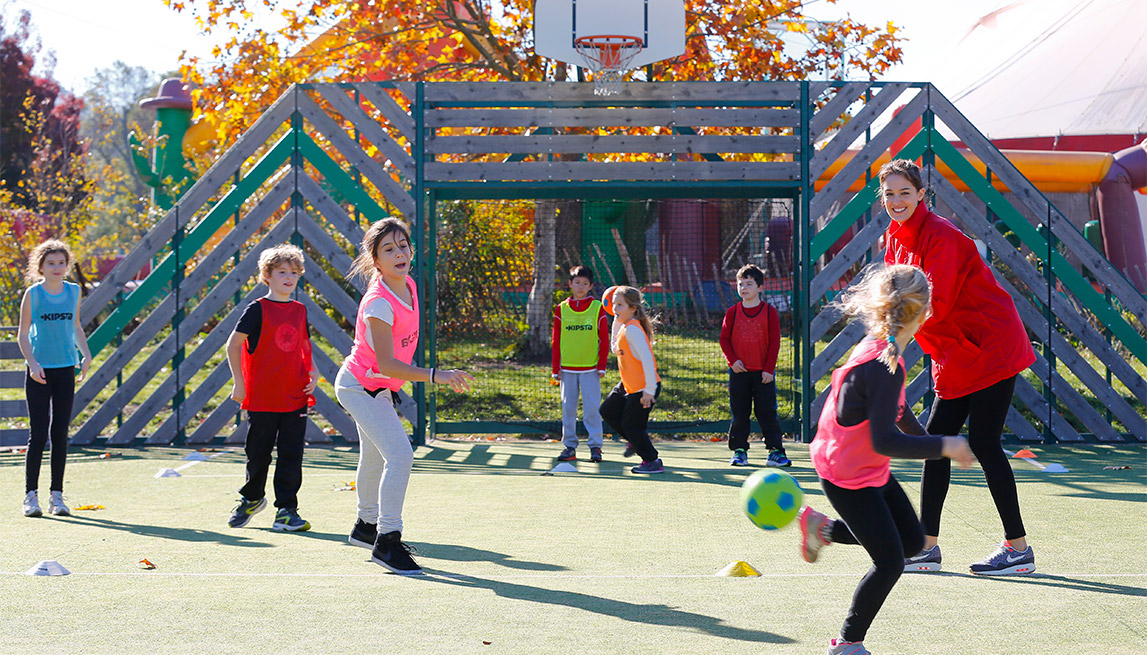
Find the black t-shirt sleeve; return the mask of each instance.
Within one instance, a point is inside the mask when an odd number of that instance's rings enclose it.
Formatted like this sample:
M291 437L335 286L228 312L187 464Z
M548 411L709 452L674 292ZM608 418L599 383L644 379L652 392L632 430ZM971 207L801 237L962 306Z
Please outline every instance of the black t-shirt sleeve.
M901 412L899 401L900 391L906 374L901 366L893 373L881 362L873 360L853 368L844 378L837 401L837 417L842 426L854 425L869 419L874 451L889 457L920 459L932 459L940 456L942 444L940 437L924 436L911 436L900 431L897 427ZM904 408L904 415L911 414L910 409Z
M238 323L235 328L235 332L243 333L247 335L247 347L248 353L253 353L256 349L261 330L262 320L262 307L259 301L255 300L246 307L241 315Z

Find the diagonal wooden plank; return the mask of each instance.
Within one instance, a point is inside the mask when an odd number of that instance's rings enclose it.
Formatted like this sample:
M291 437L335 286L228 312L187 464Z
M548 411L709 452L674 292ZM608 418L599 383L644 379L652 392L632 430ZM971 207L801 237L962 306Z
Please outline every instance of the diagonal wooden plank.
M308 294L301 294L299 300L307 307L307 315L310 326L343 356L349 355L354 340L332 319L322 309ZM333 373L328 377L326 372L321 371L326 379L333 384L334 380ZM346 317L349 321L351 317Z
M235 417L241 410L240 405L228 396L217 406L186 440L186 444L204 444L211 443L221 430L232 423ZM245 437L247 422L243 420L236 429L242 431L242 437ZM245 440L241 437L238 443L242 444Z
M827 102L821 109L817 110L814 116L810 119L809 124L810 141L815 142L819 140L835 121L839 119L848 107L864 95L867 90L871 88L871 84L866 82L849 82L838 88L836 95Z
M1073 442L1085 441L1075 428L1059 413L1050 411L1050 407L1042 395L1022 376L1017 376L1015 390L1015 397L1025 404L1033 414L1042 421L1046 421L1050 412L1051 415L1051 431L1056 440L1060 442L1068 441Z
M871 127L872 122L886 111L897 100L908 87L906 83L894 83L883 87L876 95L869 99L853 119L844 125L822 149L815 154L810 164L810 179L816 180L859 138ZM908 110L914 103L910 101L903 111L911 111L915 114L915 109ZM917 94L917 98L926 95L926 89ZM898 134L904 132L902 127Z
M931 176L933 189L938 197L943 200L975 235L986 243L993 252L1042 304L1050 304L1056 318L1111 370L1131 392L1137 398L1147 398L1147 383L1122 355L1116 351L1090 323L1058 292L1049 294L1047 281L981 214L971 203L931 167L925 167L925 173Z
M292 97L295 92L293 87L273 103L219 160L187 190L173 208L144 236L86 299L81 306L81 323L86 324L95 318L133 276L161 249L169 244L177 227L186 224L212 195L238 171L243 163L263 145L283 123L287 122L294 110Z
M350 443L358 443L357 427L353 420L337 402L329 397L320 389L316 388L314 395L316 403L313 409L323 415L339 433L344 440Z
M299 111L319 132L325 136L338 151L382 193L385 198L398 208L405 215L410 216L414 215L414 202L409 192L401 185L376 161L369 157L363 149L311 98L305 94L300 94L298 99Z
M416 138L415 122L411 115L394 100L390 96L383 87L375 83L357 83L353 87L374 106L398 132L410 142L414 142ZM413 86L408 90L402 91L407 97L413 99Z
M933 91L931 101L931 107L935 113L973 153L981 159L992 171L1026 206L1038 216L1042 212L1036 211L1050 203L981 132L972 125L941 92ZM1074 253L1095 276L1097 280L1109 288L1112 292L1142 323L1147 324L1147 301L1068 221L1051 221L1052 233Z
M223 359L212 370L208 377L191 392L181 406L180 416L187 419L184 424L189 424L191 420L207 403L211 401L219 390L231 380L231 373L227 360ZM178 434L178 429L176 413L171 413L161 424L152 435L145 440L145 445L168 445L174 442ZM229 334L234 326L230 325L226 329ZM237 315L234 322L237 322Z
M882 210L849 241L824 267L811 281L809 298L818 300L824 297L834 284L861 259L875 247L891 221L886 212ZM872 261L883 261L879 257Z
M829 373L846 353L862 339L865 334L865 327L858 321L853 321L840 332L811 362L810 380L819 380Z
M329 234L318 225L314 221L306 212L300 210L296 231L338 271L349 271L354 261Z
M260 229L267 218L291 197L291 180L282 180L272 188L224 239L213 249L187 274L181 287L181 295L185 298L193 296L222 268L226 260ZM91 402L149 341L168 325L174 317L175 307L175 295L169 295L161 303L132 333L125 342L112 353L77 392L74 404L77 413Z
M318 89L321 96L329 102L336 111L353 124L361 135L365 137L410 180L415 177L415 164L413 156L393 139L388 133L357 104L347 96L345 90L325 85Z
M262 250L285 240L291 232L291 222L285 217L262 238L256 247L247 253L235 267L228 273L188 315L183 322L179 345L174 332L167 336L155 350L121 387L114 392L107 402L93 413L77 433L101 430L109 422L117 407L122 407L128 402L169 363L178 347L197 332L252 276L257 266L258 255ZM174 397L176 389L173 374L151 395L123 425L113 439L119 441L121 432L133 433L128 438L141 431L164 403ZM205 363L205 359L219 350L229 333L220 334L213 331L179 367L180 380L187 380ZM257 288L247 294L247 303L254 299Z
M308 255L305 255L306 271L303 278L312 286L339 312L348 317L357 317L357 303L348 296L335 281L330 278L323 270L321 266Z
M818 219L841 197L856 180L862 178L866 172L905 131L927 108L927 95L922 91L902 109L882 130L863 146L861 150L814 196L810 205L810 220ZM822 158L820 163L824 166L820 173L810 173L814 180L841 155L837 154L830 162L827 158L832 155L821 152L817 156Z
M181 381L184 389L193 375L205 366L210 358L224 346L230 334L231 329L221 329L217 326L179 366L176 372L168 374L156 389L146 398L108 441L109 444L120 443L130 444L145 429L147 424L173 399L180 388L176 381ZM266 288L259 286L250 291L228 314L226 322L233 327L247 304L266 293ZM190 322L204 321L218 311L219 297L213 298L208 297L193 313L198 315L188 317ZM172 425L176 428L186 426L196 412L189 411L181 405ZM234 293L226 279L216 289L225 288L218 296L229 296ZM172 335L163 344L170 344L173 349L175 341ZM169 362L159 361L165 367Z

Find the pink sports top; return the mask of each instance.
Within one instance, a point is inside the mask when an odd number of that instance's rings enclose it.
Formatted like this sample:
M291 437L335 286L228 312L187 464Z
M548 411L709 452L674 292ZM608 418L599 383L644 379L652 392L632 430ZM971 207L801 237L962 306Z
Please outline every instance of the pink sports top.
M816 437L810 445L810 455L818 476L839 487L850 489L882 486L887 483L890 475L890 458L876 452L873 446L870 421L866 420L852 426L840 426L836 416L837 398L844 378L852 368L878 358L887 344L882 340L866 339L856 346L845 364L833 372L830 392L824 404L818 424ZM905 392L902 384L899 393L899 407L905 406ZM902 357L898 366L905 367Z
M356 320L354 343L351 352L343 363L365 390L372 391L385 388L397 392L406 381L384 376L379 371L377 357L370 340L370 331L364 312L375 300L382 299L390 305L393 315L392 331L393 339L393 356L397 360L410 365L417 347L419 334L419 310L417 290L414 280L407 276L406 283L412 298L412 304L409 308L385 284L380 278L376 277L367 293L359 304Z

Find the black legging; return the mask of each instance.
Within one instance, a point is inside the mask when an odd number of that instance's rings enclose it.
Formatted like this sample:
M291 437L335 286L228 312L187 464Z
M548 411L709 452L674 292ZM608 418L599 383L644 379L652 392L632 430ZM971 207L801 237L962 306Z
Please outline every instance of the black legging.
M958 398L935 400L926 427L927 432L932 435L951 436L958 435L967 421L969 446L982 467L987 484L1002 522L1006 539L1017 539L1027 536L1020 512L1014 474L1001 444L1001 437L1007 412L1011 404L1016 378L1013 376L986 388ZM925 461L921 478L921 517L925 535L939 537L942 509L950 483L951 460L946 458Z
M50 438L51 445L50 464L51 472L50 491L62 491L67 451L67 439L74 399L75 377L74 367L44 368L45 384L32 380L30 370L26 369L25 388L28 410L30 431L25 463L26 475L26 492L38 489L40 471L44 448Z
M822 479L821 484L827 498L841 518L833 523L831 538L833 543L861 544L865 549L874 563L858 585L841 631L841 637L847 641L863 641L872 622L890 592L903 572L905 553L914 554L922 549L924 541L921 525L908 498L894 477L890 475L888 482L881 487L868 487L854 490L842 488Z
M659 453L652 443L647 430L648 418L653 406L644 408L641 403L642 391L627 395L622 383L618 383L601 403L599 410L601 417L612 430L626 440L636 453L645 461L657 460ZM655 398L660 394L661 384L657 383Z

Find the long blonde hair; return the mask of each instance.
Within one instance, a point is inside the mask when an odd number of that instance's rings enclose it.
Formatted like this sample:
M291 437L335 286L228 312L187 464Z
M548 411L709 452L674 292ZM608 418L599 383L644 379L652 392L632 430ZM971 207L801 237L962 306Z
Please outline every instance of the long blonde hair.
M931 286L923 271L913 266L901 264L892 265L874 264L865 268L859 280L854 282L833 304L847 315L861 320L869 334L888 343L878 359L895 373L901 353L896 338L904 326L911 323L930 310Z
M52 254L60 253L64 254L69 265L74 260L71 251L64 242L54 239L49 239L36 246L29 255L27 267L25 273L25 279L27 283L34 284L43 279L42 267L47 257Z
M615 299L619 294L625 303L635 309L634 319L638 320L651 343L654 337L655 327L659 322L658 318L645 308L643 296L639 290L633 287L627 286L618 286L614 292Z

